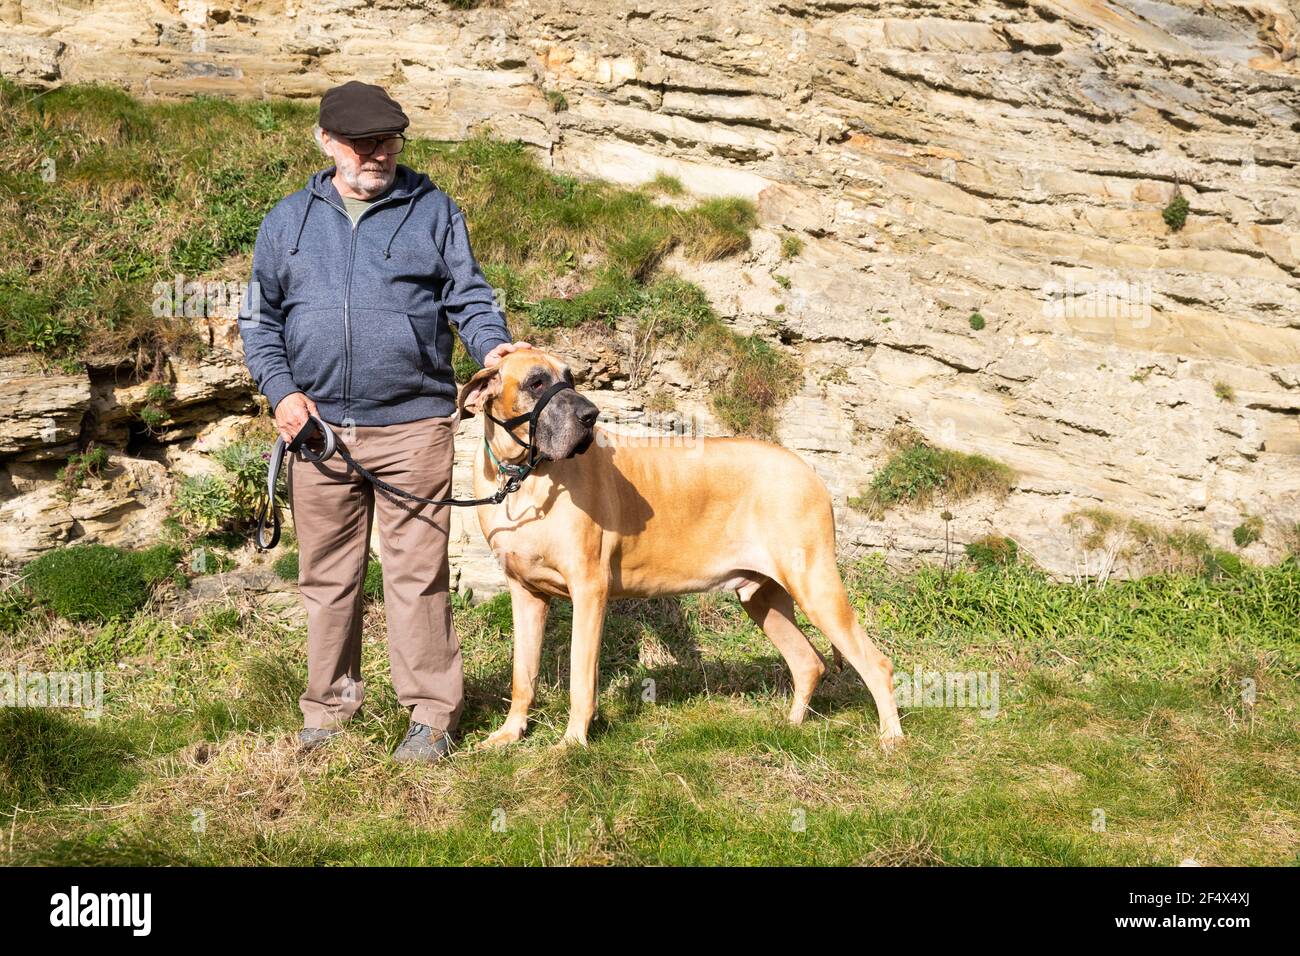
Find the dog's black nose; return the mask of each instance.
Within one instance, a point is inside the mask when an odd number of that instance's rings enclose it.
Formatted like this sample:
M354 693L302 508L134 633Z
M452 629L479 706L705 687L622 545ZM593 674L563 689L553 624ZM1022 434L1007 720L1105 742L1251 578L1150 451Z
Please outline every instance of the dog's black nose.
M599 408L592 403L579 412L577 416L581 424L586 427L591 427L597 420L599 413Z

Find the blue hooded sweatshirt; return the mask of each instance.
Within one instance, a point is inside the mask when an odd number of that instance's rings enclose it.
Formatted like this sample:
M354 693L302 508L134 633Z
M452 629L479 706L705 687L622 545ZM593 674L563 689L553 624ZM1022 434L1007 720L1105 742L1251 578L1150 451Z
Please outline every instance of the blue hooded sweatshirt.
M354 225L333 182L334 166L313 174L304 188L280 201L264 218L255 241L251 281L238 318L248 369L273 410L285 396L301 390L315 402L322 417L331 424L386 425L454 414L457 391L451 363L454 323L470 355L481 364L489 350L510 339L505 320L473 254L463 213L454 201L422 174L398 163L393 186L363 211Z

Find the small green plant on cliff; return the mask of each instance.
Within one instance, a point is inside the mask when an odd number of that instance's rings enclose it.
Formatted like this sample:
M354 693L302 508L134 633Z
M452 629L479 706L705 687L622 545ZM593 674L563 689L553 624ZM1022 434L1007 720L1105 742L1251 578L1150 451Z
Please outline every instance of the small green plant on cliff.
M15 635L30 626L35 606L30 591L23 586L11 584L0 590L0 635Z
M967 557L976 568L983 570L1009 566L1018 563L1018 545L1012 538L993 534L989 534L966 544L964 549Z
M563 93L557 90L549 90L544 94L550 111L556 113L567 111L569 105L567 99Z
M1222 381L1216 381L1214 384L1214 394L1221 400L1227 402L1231 402L1235 401L1235 392L1231 385Z
M49 300L26 295L6 302L0 296L0 324L4 331L4 343L11 351L27 351L43 354L59 355L76 346L80 339L78 332L68 321L55 316L24 313L23 308L49 308Z
M166 421L168 417L166 411L157 405L149 404L140 409L138 416L139 420L152 432L160 428Z
M62 493L65 498L70 499L75 496L77 490L82 487L87 478L100 478L103 469L108 465L108 455L106 449L91 443L84 452L71 455L67 464L56 473L56 479L62 483Z
M220 467L220 473L191 476L183 480L177 494L175 509L184 526L190 533L207 534L222 532L237 532L251 525L264 495L267 455L261 444L253 440L240 440L228 443L214 450L211 457ZM276 496L283 507L286 503L286 475L282 468Z
M184 477L177 491L175 510L188 531L200 533L208 533L220 530L232 524L237 519L237 510L227 485L220 476L209 474Z
M968 321L970 328L976 331L984 329L986 324L984 317L978 312L976 312L971 314Z
M938 496L949 502L955 502L983 492L1004 497L1014 485L1017 475L1009 466L984 456L964 453L932 446L914 429L900 428L891 433L886 442L895 450L885 464L875 475L864 493L849 499L850 506L878 518L895 505L925 506Z
M162 545L143 551L133 551L97 544L86 544L57 549L41 556L25 567L23 581L37 602L65 618L74 621L103 621L129 616L142 606L157 585L175 576L181 553L175 546Z
M657 174L645 187L650 191L673 197L680 196L686 192L681 180L676 177L662 172Z
M775 439L776 427L774 412L797 389L800 373L798 361L758 335L740 335L723 324L697 286L674 277L662 279L652 287L652 306L639 312L638 335L641 339L662 341L677 348L679 360L689 375L711 384L711 409L733 434Z
M792 260L800 255L804 247L804 240L797 235L791 234L785 234L781 240L781 257L786 260Z
M240 440L227 443L214 450L211 457L222 469L236 507L245 520L252 520L257 505L264 495L268 460L267 452L262 443L252 440ZM285 474L282 468L281 477Z
M1162 215L1164 220L1171 230L1178 231L1184 227L1190 207L1188 200L1179 191L1170 201L1163 210Z
M1263 519L1257 516L1249 516L1233 530L1234 543L1240 548L1245 548L1261 539L1264 528Z

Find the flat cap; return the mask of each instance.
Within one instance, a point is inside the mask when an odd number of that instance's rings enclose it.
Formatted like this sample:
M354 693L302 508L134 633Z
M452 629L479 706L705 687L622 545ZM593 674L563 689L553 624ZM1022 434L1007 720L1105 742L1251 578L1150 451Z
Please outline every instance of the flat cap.
M349 137L360 137L389 132L402 132L409 124L409 119L398 104L382 87L353 80L327 90L321 97L318 122L323 129Z

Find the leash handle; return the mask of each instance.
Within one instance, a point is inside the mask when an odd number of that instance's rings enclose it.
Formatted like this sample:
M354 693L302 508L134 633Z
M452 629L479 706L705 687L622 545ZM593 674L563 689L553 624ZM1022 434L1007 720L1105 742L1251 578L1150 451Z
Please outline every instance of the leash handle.
M324 421L314 416L309 416L307 421L291 442L286 444L283 436L277 436L270 458L264 500L259 508L253 542L260 552L271 550L278 544L282 531L282 519L276 496L279 474L286 452L299 454L306 460L317 462L326 460L336 453L336 439L334 433ZM318 453L307 443L318 433L323 436L323 448ZM268 522L271 530L269 542L266 537Z
M286 447L283 436L278 436L274 445L268 466L266 497L259 508L254 536L254 542L258 552L264 552L274 548L279 542L281 535L281 516L276 500L276 489L279 471ZM268 516L271 522L272 534L268 543L265 537ZM295 438L295 443L303 436L301 431Z

